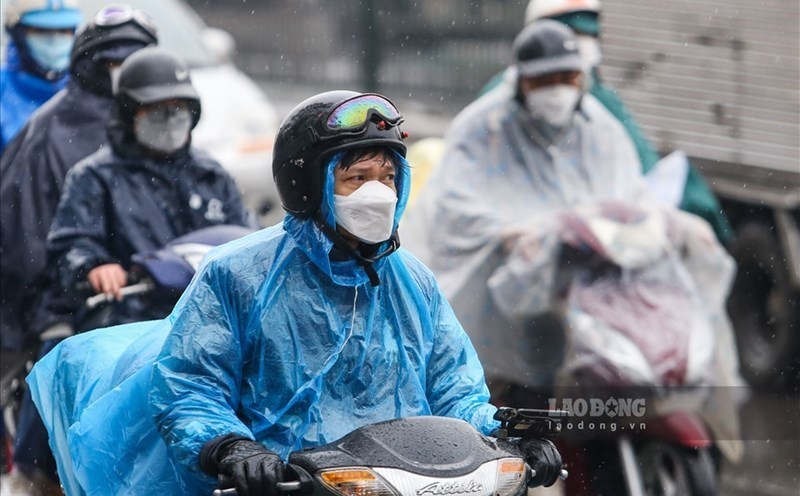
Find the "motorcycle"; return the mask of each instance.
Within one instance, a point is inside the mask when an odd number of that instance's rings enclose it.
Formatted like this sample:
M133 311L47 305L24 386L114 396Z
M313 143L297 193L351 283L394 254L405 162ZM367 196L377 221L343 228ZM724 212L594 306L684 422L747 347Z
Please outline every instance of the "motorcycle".
M679 406L680 394L699 400L713 380L708 374L713 362L714 333L695 297L688 276L675 261L676 253L670 251L669 228L663 214L620 204L608 204L587 212L572 212L565 217L561 263L567 305L566 318L569 340L566 362L560 374L560 395L581 389L601 398L637 397L655 408L632 432L612 437L616 453L608 453L608 445L599 444L599 451L618 463L622 477L616 481L610 480L609 473L589 467L591 481L601 494L710 496L718 493L713 436L696 410Z
M294 481L278 483L278 490L310 496L345 496L368 495L397 496L433 496L466 494L504 496L519 496L527 492L527 482L536 474L526 463L515 441L516 437L555 437L561 430L561 412L553 412L508 408L501 408L494 417L502 423L496 437L483 436L461 419L429 416L402 418L365 426L330 444L295 452L290 455L288 467ZM215 489L213 496L236 495L235 488ZM563 469L560 477L565 480L568 475ZM221 486L229 485L222 481Z
M495 301L507 305L506 312L521 312L521 308L555 309L567 340L564 360L548 400L550 408L563 408L576 416L566 427L560 449L573 475L566 483L567 495L708 496L717 494L719 450L706 414L709 398L718 383L719 335L709 317L708 306L694 281L704 276L689 270L710 270L685 263L681 243L676 243L682 228L662 210L620 203L604 203L560 213L553 228L522 245L539 247L517 268L516 281L523 275L530 280L549 280L551 289L546 296L541 291L516 297L502 272L489 282L499 296Z

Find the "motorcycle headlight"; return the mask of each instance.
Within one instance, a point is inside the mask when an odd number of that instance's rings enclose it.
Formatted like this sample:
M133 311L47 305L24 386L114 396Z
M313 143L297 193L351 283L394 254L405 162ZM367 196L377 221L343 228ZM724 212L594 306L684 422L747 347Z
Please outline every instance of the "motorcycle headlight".
M526 474L527 468L523 460L518 458L499 459L496 494L512 496L518 494L526 479Z
M338 494L345 496L398 496L377 474L366 468L347 468L341 469L324 470L318 473L318 477L326 487Z

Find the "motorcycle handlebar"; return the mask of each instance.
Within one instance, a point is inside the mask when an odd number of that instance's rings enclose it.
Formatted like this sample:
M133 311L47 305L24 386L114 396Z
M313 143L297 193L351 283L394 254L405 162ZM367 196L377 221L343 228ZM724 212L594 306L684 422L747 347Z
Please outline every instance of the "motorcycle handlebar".
M155 285L152 281L146 280L132 285L123 287L120 292L123 297L147 293L155 289ZM114 300L114 296L107 293L100 293L85 299L85 304L87 308L92 309L103 303L109 302Z
M568 478L569 474L567 470L565 469L561 469L559 473L559 479L563 481L564 481ZM532 478L536 475L536 471L532 469L530 470L531 474L530 477Z
M309 473L300 467L290 463L286 465L287 472L288 477L296 480L276 483L276 490L283 492L292 492L301 491L301 494L310 494L313 490L313 481ZM237 495L236 488L226 488L224 489L216 489L211 496L228 496ZM226 478L220 477L221 482Z

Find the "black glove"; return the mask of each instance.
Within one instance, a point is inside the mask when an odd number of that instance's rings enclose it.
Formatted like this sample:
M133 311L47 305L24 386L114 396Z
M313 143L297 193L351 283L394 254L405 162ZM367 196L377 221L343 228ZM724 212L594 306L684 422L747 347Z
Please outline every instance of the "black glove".
M519 446L529 466L535 471L535 475L531 478L528 484L529 487L535 487L539 486L550 487L558 480L562 466L562 460L561 456L552 442L546 439L525 439L519 442Z
M282 482L286 476L286 468L279 456L265 448L259 443L238 435L231 434L213 439L205 444L200 454L200 465L203 471L214 476L220 476L236 489L238 496L276 496L280 494L277 488L277 482Z

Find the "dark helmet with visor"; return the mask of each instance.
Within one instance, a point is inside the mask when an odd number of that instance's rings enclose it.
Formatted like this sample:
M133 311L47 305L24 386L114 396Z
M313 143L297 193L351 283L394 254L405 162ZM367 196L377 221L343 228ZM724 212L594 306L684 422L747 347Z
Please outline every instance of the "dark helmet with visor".
M559 72L582 71L584 67L579 52L575 35L571 29L559 22L547 19L542 19L533 22L525 27L516 37L513 44L513 51L518 72L520 77L534 77Z
M173 99L185 100L189 103L193 117L193 128L198 123L201 110L200 97L192 84L188 65L173 53L161 47L151 46L142 49L129 56L121 66L115 90L115 95L122 118L128 123L132 122L134 113L140 106Z
M403 117L391 101L381 95L348 91L330 91L307 99L294 108L282 122L276 138L273 156L273 175L282 205L287 212L302 218L312 217L319 209L322 199L326 174L325 167L331 156L338 152L374 146L386 146L405 156L406 148L404 140L407 135L398 127L403 121Z

